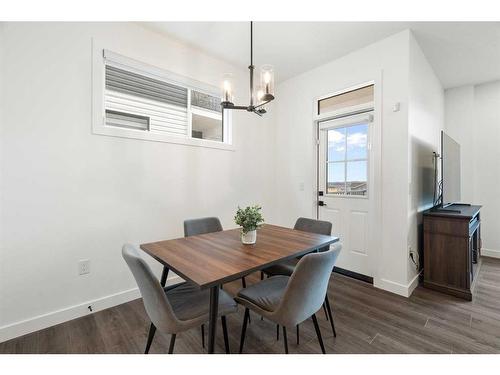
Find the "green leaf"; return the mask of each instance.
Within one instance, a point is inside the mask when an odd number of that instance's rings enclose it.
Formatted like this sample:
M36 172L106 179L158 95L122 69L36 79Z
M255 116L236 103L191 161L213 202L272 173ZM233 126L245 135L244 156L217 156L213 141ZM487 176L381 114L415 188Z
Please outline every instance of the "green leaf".
M245 234L250 231L258 229L264 223L264 219L261 213L262 206L258 205L250 206L243 209L238 206L236 214L234 219L236 224L242 227L242 232Z

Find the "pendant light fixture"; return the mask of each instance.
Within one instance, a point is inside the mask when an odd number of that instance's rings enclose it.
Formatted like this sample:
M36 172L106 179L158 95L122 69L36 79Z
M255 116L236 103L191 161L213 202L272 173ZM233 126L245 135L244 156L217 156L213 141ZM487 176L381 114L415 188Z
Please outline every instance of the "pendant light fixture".
M236 110L244 110L255 113L261 117L267 111L262 107L274 99L274 71L272 66L268 65L262 65L260 73L260 85L256 89L254 86L254 73L255 67L253 64L253 22L250 22L250 64L248 68L250 76L250 104L247 106L235 105L233 102L234 99L232 74L225 74L223 77L221 105L223 109Z

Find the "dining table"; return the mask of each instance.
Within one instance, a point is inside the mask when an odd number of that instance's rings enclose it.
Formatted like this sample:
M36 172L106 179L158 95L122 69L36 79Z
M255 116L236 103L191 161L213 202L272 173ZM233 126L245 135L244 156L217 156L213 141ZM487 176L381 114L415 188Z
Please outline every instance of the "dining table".
M242 244L240 228L174 239L164 240L140 245L141 249L169 269L188 282L203 290L210 289L208 344L208 353L214 353L214 348L218 310L219 289L224 284L238 279L256 271L262 270L272 265L313 252L339 241L338 237L312 233L270 224L264 224L257 232L257 240L255 244Z

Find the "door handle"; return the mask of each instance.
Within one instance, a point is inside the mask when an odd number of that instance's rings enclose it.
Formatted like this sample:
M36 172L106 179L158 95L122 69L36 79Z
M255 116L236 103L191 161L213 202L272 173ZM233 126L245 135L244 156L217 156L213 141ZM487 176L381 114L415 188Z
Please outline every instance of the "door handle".
M318 201L318 205L321 206L327 206L327 204L323 201Z

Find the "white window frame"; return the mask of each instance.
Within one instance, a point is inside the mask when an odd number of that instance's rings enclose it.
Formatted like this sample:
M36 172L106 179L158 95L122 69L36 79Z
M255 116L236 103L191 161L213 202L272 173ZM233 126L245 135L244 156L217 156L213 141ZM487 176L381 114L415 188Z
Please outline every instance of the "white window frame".
M192 113L196 113L213 118L221 119L222 115L210 110L200 110L196 107L191 108L191 90L202 92L214 96L219 96L218 89L213 86L167 71L108 50L101 44L93 40L92 57L92 134L169 143L234 151L232 143L232 114L227 109L224 113L223 134L223 142L196 138L192 138ZM128 70L188 88L188 102L187 111L188 117L187 134L178 136L148 131L123 128L106 125L105 116L105 56L113 65L118 67L122 66Z
M330 197L337 198L362 199L369 199L370 191L370 185L371 143L373 116L373 108L369 112L358 114L348 115L339 119L326 119L319 122L319 131L325 133L326 141L324 160L322 168L324 168L325 178L325 186L320 188L324 190L324 194ZM333 130L347 128L363 124L368 124L367 135L367 142L366 149L367 153L366 158L360 159L347 159L347 153L343 160L328 162L328 131ZM350 195L345 193L341 194L334 194L328 193L328 169L329 163L344 163L344 184L347 185L347 162L366 161L367 165L367 191L366 195ZM347 132L346 134L346 143L347 141Z
M339 118L348 116L354 114L361 113L373 110L375 105L374 101L361 104L331 111L320 114L318 112L319 101L332 97L340 95L366 87L371 85L375 85L375 81L368 81L360 84L353 85L337 91L320 96L315 98L314 103L314 109L313 120L317 122L323 121L335 118Z

